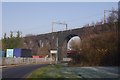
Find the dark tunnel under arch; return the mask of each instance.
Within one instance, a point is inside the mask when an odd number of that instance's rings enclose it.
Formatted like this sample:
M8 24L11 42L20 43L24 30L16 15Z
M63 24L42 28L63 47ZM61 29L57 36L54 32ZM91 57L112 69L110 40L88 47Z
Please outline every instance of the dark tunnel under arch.
M69 34L66 38L65 36L65 40L67 41L68 44L68 41L73 37L77 36L81 37L79 35L73 34Z

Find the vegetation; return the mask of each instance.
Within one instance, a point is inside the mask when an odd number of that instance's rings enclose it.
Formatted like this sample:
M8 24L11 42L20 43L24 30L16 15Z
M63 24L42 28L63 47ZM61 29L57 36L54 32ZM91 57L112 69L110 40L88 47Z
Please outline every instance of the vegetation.
M9 48L19 48L21 43L21 41L20 32L18 30L17 35L16 37L13 36L13 32L11 32L10 37L7 37L5 32L4 35L4 36L2 40L2 49L5 50Z
M82 53L84 53L84 57L86 57L80 62L84 63L83 62L85 63L93 66L102 65L110 66L111 65L117 66L119 64L118 61L118 52L117 54L118 49L117 51L118 46L117 45L118 43L117 39L118 41L116 34L116 32L107 32L103 33L96 35L86 38L83 40L82 49Z
M79 78L77 77L80 77L73 72L69 71L69 68L68 70L65 68L61 66L63 65L59 65L57 64L55 65L51 65L41 68L38 69L34 71L29 75L28 76L28 80L30 79L31 80L37 79L36 78L40 80L44 79L45 80L45 79L49 80L52 79L50 80L57 79L57 80L60 79L65 80L67 77L67 80L73 80L73 79L70 78L76 78L74 80L79 80Z
M101 27L94 27L92 28L88 27L84 27L86 28L85 31L84 36L86 36L82 38L82 44L81 49L82 49L80 53L81 54L74 55L76 59L77 60L73 59L75 60L74 63L70 63L73 65L74 64L82 66L116 66L120 65L119 63L118 54L118 33L119 35L118 28L118 22L116 21L117 19L117 15L113 12L111 12L111 13L107 19L107 22L109 22L105 24L101 24Z
M51 78L49 77L54 78L60 78L61 76L60 75L56 73L55 75L54 72L52 73L53 70L56 70L60 68L60 66L56 65L49 65L49 66L38 69L33 72L31 72L33 73L29 75L29 78ZM50 74L47 73L48 71L49 73ZM54 74L54 75L53 76L53 74Z

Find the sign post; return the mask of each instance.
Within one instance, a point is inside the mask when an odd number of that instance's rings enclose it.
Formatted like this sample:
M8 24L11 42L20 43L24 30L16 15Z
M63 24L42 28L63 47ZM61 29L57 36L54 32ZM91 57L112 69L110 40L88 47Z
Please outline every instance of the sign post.
M55 62L57 65L58 59L58 51L56 50L50 50L50 55L52 59L52 62Z

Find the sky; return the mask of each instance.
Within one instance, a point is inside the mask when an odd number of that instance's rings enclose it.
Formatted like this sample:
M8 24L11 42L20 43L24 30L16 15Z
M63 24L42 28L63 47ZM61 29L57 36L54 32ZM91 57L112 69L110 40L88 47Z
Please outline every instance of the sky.
M62 22L67 24L69 29L79 28L89 23L100 21L104 16L104 10L111 10L112 8L117 9L118 7L118 3L116 2L70 2L72 3L68 2L3 2L2 5L2 34L7 33L7 37L8 36L10 35L10 31L18 31L18 30L22 32L22 36L28 35L29 34L33 34L33 35L49 33L52 31L52 22ZM65 26L64 25L60 25L56 24L53 26L53 30L54 32L58 31L65 30ZM108 12L107 14L109 14Z

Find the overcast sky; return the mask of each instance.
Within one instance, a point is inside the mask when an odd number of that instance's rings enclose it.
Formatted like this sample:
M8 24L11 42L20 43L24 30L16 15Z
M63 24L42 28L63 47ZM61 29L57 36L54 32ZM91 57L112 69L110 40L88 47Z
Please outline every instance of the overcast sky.
M102 20L104 15L104 10L111 10L112 8L117 9L118 7L118 3L116 2L108 2L104 3L96 2L92 3L94 2L81 3L83 2L69 3L70 2L62 3L55 3L50 2L46 3L38 2L11 2L5 3L6 2L2 3L2 23L3 33L5 33L6 32L9 37L10 31L21 31L23 36L27 35L28 34L41 34L48 33L52 31L52 23L53 21L58 22L64 22L68 24L68 29L79 28L86 24L98 21ZM56 31L65 30L65 26L61 25L54 25L54 31Z

